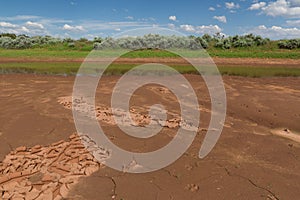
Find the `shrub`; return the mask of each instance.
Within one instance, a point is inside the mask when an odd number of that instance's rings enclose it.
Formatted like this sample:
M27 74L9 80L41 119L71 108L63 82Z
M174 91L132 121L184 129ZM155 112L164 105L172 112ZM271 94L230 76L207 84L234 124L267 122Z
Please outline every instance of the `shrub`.
M203 37L201 38L202 37L198 37L195 39L196 41L197 42L205 49L209 48L208 47L208 42L210 42L206 40L211 40L206 37L206 39L203 39Z
M104 40L100 37L95 37L93 40L94 43L100 43Z
M195 50L196 49L201 49L201 45L206 48L208 46L206 42L201 38L197 40L193 37L166 36L157 35L151 34L149 34L144 36L138 37L127 37L115 39L109 37L104 39L100 44L98 43L94 43L94 47L97 49L112 48L122 48L134 50L141 49L160 49L183 48Z
M300 39L289 39L291 40L287 40L279 41L278 43L278 47L282 49L293 49L300 48Z
M74 42L70 42L69 44L68 42L68 47L70 48L74 48L75 47L75 43Z

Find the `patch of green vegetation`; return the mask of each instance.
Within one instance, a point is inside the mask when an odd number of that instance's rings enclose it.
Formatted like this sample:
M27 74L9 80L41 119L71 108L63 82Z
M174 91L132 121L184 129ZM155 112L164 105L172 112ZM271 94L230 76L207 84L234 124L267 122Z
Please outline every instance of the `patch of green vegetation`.
M44 48L35 48L33 49L24 49L20 50L4 49L0 49L0 57L15 58L21 58L19 59L26 58L50 58L48 59L55 58L85 58L88 54L89 53L88 51L68 50L61 50L57 49L53 50L49 50Z
M211 57L232 58L272 58L293 59L300 59L300 50L298 49L291 50L275 49L268 49L256 47L252 47L248 48L239 48L227 50L225 49L215 48L207 49L207 51Z
M62 74L69 75L75 75L80 67L80 63L59 62L53 62L49 63L45 62L30 62L26 63L26 62L21 63L17 62L19 63L0 63L0 73L4 74L9 73L24 73L45 74L55 74L60 75L58 74L64 75Z
M300 68L295 68L277 67L251 67L253 66L247 67L243 67L245 66L240 67L232 66L234 67L227 66L225 67L219 67L219 70L222 75L244 76L247 77L299 77L300 75Z
M277 49L271 50L273 49L251 48L243 48L228 50L221 49L215 48L210 48L212 49L207 49L207 51L211 57L232 58L271 58L294 59L300 59L300 49L289 50ZM17 58L21 60L22 58L43 59L63 58L70 59L75 58L82 59L86 57L89 53L89 51L69 50L63 50L55 49L51 50L40 48L34 48L36 49L16 50L12 50L0 49L0 57L7 58ZM139 50L137 51L133 51L126 54L120 57L127 58L176 58L180 56L170 52L159 50ZM198 56L196 51L194 55Z
M75 75L80 67L80 63L60 62L48 62L50 63L42 62L30 62L26 63L0 63L0 74L13 73L24 73L47 74L70 75ZM230 66L220 66L218 68L221 74L224 75L245 76L248 77L270 77L275 76L286 77L290 76L295 77L300 77L300 68L271 67L264 67ZM125 73L137 65L133 64L112 64L107 69L104 74L109 75L120 75ZM195 68L190 65L184 66L172 65L171 67L183 74L199 74ZM91 73L97 72L102 69L95 65L95 67L91 69ZM148 71L153 70L157 70L154 68L149 68Z

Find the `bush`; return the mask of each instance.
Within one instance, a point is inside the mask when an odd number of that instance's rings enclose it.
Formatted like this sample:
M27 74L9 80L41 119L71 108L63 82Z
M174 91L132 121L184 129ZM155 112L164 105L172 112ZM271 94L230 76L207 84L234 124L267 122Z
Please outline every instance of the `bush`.
M293 49L300 48L300 39L289 39L291 40L287 40L279 41L278 43L278 47L282 49Z
M103 41L101 37L95 37L93 40L94 43L101 43Z
M201 45L205 48L209 47L208 46L206 42L200 38L196 39L192 37L166 36L150 34L147 35L139 37L127 37L115 39L109 37L104 39L101 43L96 42L94 45L95 49L114 48L122 48L134 50L141 49L163 49L182 48L194 50L203 48L201 46Z
M74 42L70 42L69 44L68 42L68 47L70 48L74 48L75 47L75 43Z
M200 38L202 37L198 37L195 39L197 43L198 42L202 47L202 48L207 49L208 47L208 41L204 39L202 38L204 37ZM207 38L206 38L206 39L210 40Z
M8 33L2 33L1 35L0 33L0 37L10 37L12 39L16 39L17 35L16 37L16 34Z

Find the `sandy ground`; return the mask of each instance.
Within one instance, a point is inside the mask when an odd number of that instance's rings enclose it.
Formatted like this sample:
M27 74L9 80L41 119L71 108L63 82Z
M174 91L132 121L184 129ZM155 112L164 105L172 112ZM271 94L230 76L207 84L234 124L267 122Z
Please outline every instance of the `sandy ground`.
M193 86L199 98L199 103L201 110L200 128L193 144L183 156L170 166L155 172L143 174L131 174L119 172L97 164L92 158L88 159L89 154L77 146L74 124L68 98L71 97L74 77L70 77L31 75L0 75L0 105L1 109L0 122L0 189L3 197L23 198L29 195L39 199L63 198L74 199L188 199L295 199L300 196L300 142L298 133L300 133L300 78L251 78L224 76L228 103L226 123L220 139L211 153L202 160L197 157L210 117L210 101L205 85L199 77L195 75L186 76ZM101 112L99 112L99 121L109 138L116 144L125 149L140 152L152 151L160 148L170 141L176 132L176 126L165 127L157 136L145 140L133 138L125 134ZM146 114L145 106L160 102L174 114L179 113L179 107L175 97L166 90L155 85L149 85L137 91L131 103L136 113ZM101 81L101 87L97 91L97 105L103 110L109 107L111 91L119 76L106 76ZM29 171L30 164L19 165L27 160L31 162L34 156L41 164ZM68 154L66 149L74 150L74 154ZM86 157L78 159L80 155L86 155ZM71 166L68 161L73 159ZM51 153L53 148L58 150Z

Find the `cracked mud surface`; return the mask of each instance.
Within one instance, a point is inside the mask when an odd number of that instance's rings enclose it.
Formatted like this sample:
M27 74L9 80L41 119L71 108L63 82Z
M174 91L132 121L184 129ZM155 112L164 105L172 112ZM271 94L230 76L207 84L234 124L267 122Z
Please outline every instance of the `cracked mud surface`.
M298 138L300 115L300 78L249 78L224 76L224 80L228 99L227 119L220 139L211 153L203 159L197 158L198 152L206 132L210 116L210 101L204 84L197 76L191 75L186 76L193 86L198 95L201 114L198 134L193 144L184 155L170 166L155 172L143 174L130 174L116 171L101 165L94 160L90 160L93 167L90 171L85 172L84 162L79 160L79 156L72 161L72 155L90 155L85 149L75 145L74 136L69 137L75 130L70 109L66 109L70 103L69 99L59 97L71 97L74 77L43 76L25 75L1 75L1 83L0 104L1 108L0 123L0 156L2 161L0 165L0 182L1 198L8 198L14 195L20 199L25 198L31 192L32 198L51 199L63 197L70 199L220 199L294 199L300 195L300 146ZM179 106L174 95L167 90L156 85L149 85L137 91L131 102L132 114L140 126L147 123L147 108L156 103L162 103L169 112L167 117L172 123L167 126L157 135L148 139L139 139L131 137L125 134L114 124L109 111L111 87L117 82L118 76L103 77L102 86L97 92L96 104L99 108L98 118L99 122L112 142L125 149L137 152L146 152L161 148L172 139L178 127ZM57 165L51 166L55 163L63 163L64 169L69 167L67 171L56 171ZM63 183L62 179L68 177L74 176L70 183ZM67 155L65 147L75 150L74 154ZM41 149L40 155L35 155L34 150ZM79 170L80 175L76 175L75 165ZM56 147L52 156L50 149ZM61 105L56 101L63 100Z
M67 198L69 191L78 181L80 177L88 176L103 167L86 149L83 145L79 136L74 134L69 137L71 141L60 141L45 147L39 145L29 148L22 146L17 148L8 155L5 158L0 164L0 190L3 199L27 199L29 200L38 199L42 200L47 199L60 199Z

